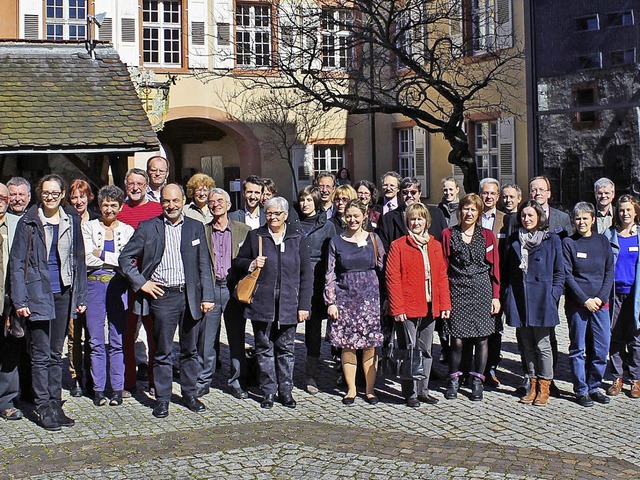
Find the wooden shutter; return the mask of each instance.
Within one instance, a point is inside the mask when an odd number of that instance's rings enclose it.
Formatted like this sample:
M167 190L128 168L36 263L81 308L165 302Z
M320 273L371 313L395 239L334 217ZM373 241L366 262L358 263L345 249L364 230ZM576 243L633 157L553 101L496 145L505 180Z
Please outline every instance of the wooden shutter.
M233 69L235 65L234 50L234 21L234 4L233 0L219 0L214 3L213 14L216 27L215 36L213 47L213 68L218 69Z
M291 148L292 160L295 173L298 189L301 189L313 183L313 145L295 145Z
M43 10L43 2L39 0L22 0L20 3L20 15L21 17L19 37L23 39L34 40L44 39L46 36L43 30L41 18Z
M449 10L450 14L449 23L449 36L451 40L451 53L454 58L459 58L464 54L463 21L463 10L462 5L464 0L450 0Z
M118 39L117 49L122 61L129 66L139 66L141 63L139 46L140 46L142 36L138 24L139 20L138 3L131 1L121 1L117 3L117 16L116 29L118 33Z
M415 177L419 180L422 187L422 197L430 197L430 172L429 151L428 136L426 131L420 127L413 127L414 153L413 151L415 166Z
M515 130L514 125L515 121L514 117L506 117L498 120L498 149L500 180L501 184L510 183L515 183Z
M322 67L322 46L321 21L321 9L313 5L306 5L301 8L303 41L301 46L302 50L301 58L302 62L301 68L304 70L320 70Z
M495 22L496 27L495 34L496 38L495 43L495 47L499 50L513 47L513 19L512 0L495 0L496 21Z
M209 58L209 24L207 12L207 6L205 0L189 0L187 12L189 28L188 41L189 68L203 69L208 68Z

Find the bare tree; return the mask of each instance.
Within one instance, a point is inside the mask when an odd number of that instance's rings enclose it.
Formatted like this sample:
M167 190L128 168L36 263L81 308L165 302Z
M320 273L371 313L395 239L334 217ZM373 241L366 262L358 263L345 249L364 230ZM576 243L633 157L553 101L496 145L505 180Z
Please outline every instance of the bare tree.
M277 4L278 50L265 58L243 46L241 51L236 44L236 65L252 60L253 56L272 68L249 78L253 85L278 90L296 91L299 99L321 105L323 109L342 109L352 114L402 114L430 133L442 135L451 146L448 161L462 169L465 177L464 185L466 192L477 191L478 178L477 169L464 128L464 120L471 112L508 112L509 96L522 85L522 48L513 42L511 4L508 0L485 0L487 8L466 10L463 6L476 4L462 0L334 0L328 1L284 0Z

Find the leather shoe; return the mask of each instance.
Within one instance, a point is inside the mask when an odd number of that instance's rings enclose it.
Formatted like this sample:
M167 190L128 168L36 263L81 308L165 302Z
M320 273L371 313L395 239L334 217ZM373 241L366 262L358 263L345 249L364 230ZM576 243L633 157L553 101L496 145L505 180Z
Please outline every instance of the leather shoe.
M248 398L248 393L240 387L231 387L230 391L232 396L236 398L237 399L244 399Z
M485 376L485 385L495 388L499 388L501 384L499 380L496 375L494 370L490 370L488 374L486 375Z
M72 397L76 397L77 398L82 397L83 394L82 389L77 383L76 385L71 388L69 392Z
M152 412L153 416L157 418L164 418L168 417L169 413L169 402L167 401L158 401Z
M17 420L19 420L23 418L23 413L20 409L16 408L8 408L8 409L1 411L0 412L0 416L6 420L12 421Z
M576 398L576 402L580 405L584 407L590 407L594 406L594 402L588 394L583 394L585 395L578 395Z
M195 397L200 398L209 394L210 392L210 390L208 386L202 385L196 389Z
M593 392L590 394L590 398L595 402L602 404L609 404L611 400L610 398L598 390L598 391Z
M266 395L265 395L261 403L261 408L267 409L271 409L273 407L275 399L275 394L268 394Z
M427 404L431 404L433 405L438 403L439 399L429 394L426 395L419 395L418 398L419 401Z
M353 405L355 401L355 397L350 397L346 396L342 398L342 403L345 405Z
M296 408L297 403L296 402L292 396L290 392L286 394L280 394L279 396L279 400L282 405L288 408Z
M95 391L94 394L93 404L96 406L103 406L107 404L107 399L103 392L101 391Z
M186 407L191 411L197 413L206 410L205 406L196 396L183 395L183 402Z
M373 405L375 405L379 403L379 401L378 397L374 394L368 395L370 394L366 395L365 396L365 400L368 404Z
M411 397L407 399L406 400L406 405L413 408L417 408L420 407L420 402L418 398L416 397Z

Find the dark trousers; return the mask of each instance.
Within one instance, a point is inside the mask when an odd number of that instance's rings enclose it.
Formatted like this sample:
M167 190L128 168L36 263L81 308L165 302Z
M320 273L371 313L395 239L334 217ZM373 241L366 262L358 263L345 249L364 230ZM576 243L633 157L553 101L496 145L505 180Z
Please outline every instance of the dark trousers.
M625 360L628 365L630 377L632 381L640 380L640 329L636 328L636 320L634 317L634 295L615 294L611 327L610 358L611 365L614 378L623 378Z
M34 394L34 399L36 407L48 404L52 401L61 401L62 371L62 353L64 341L67 331L70 314L71 297L70 290L66 289L63 293L54 294L54 301L56 318L42 321L26 321L31 334L32 382Z
M67 343L70 376L78 385L82 385L82 379L87 378L90 367L90 337L87 326L86 319L86 314L82 313L71 319L68 326Z
M136 294L131 289L128 296L129 300L129 305L123 342L123 350L125 366L125 390L135 390L137 378L137 366L135 350L138 328L138 321L140 317L147 336L149 360L149 386L154 386L154 377L153 360L155 353L155 345L153 335L153 320L150 314L142 316L133 313Z
M432 347L435 328L435 321L431 315L424 318L409 318L404 322L409 340L413 346L419 348L422 353L422 363L425 375L425 379L417 381L401 381L402 393L405 398L410 398L429 394L429 379L432 363ZM398 346L401 348L407 348L407 339L404 335L398 334Z
M17 339L10 335L6 337L0 333L0 412L14 407L13 401L19 394L19 385L18 366L20 358L22 339Z
M196 382L198 388L208 388L210 385L216 370L216 363L218 355L216 347L216 340L218 336L223 311L229 299L229 292L226 282L215 281L214 290L214 301L215 305L213 310L207 313L199 323L197 344L198 352L198 358L201 369Z
M230 363L230 370L228 384L236 389L241 387L240 381L246 370L245 345L246 321L243 315L244 311L243 305L231 296L228 301L224 310L224 321L229 349Z
M278 322L268 322L252 321L255 338L256 356L259 370L260 386L264 395L275 394L290 394L293 388L293 372L295 359L294 348L296 324L283 325Z
M193 319L187 304L186 292L165 288L164 295L150 302L150 308L153 319L153 335L156 347L153 368L157 401L170 401L172 392L172 382L173 360L172 355L173 339L177 328L179 327L180 359L180 382L183 395L194 396L196 391L196 380L200 369L197 351L198 321Z

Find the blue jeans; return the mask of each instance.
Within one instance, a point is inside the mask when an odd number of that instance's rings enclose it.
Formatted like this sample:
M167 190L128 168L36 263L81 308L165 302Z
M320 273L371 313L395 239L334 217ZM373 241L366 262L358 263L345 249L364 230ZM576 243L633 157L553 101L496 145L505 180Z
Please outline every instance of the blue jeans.
M215 347L215 342L220 326L223 311L229 299L229 291L226 282L215 281L214 290L214 309L207 313L199 325L198 339L197 343L198 357L201 369L197 379L197 388L209 388L215 373L217 354Z
M566 315L568 323L570 342L569 353L574 392L577 396L595 392L599 389L605 372L610 341L610 321L608 308L593 312L583 309L578 310L566 309Z

